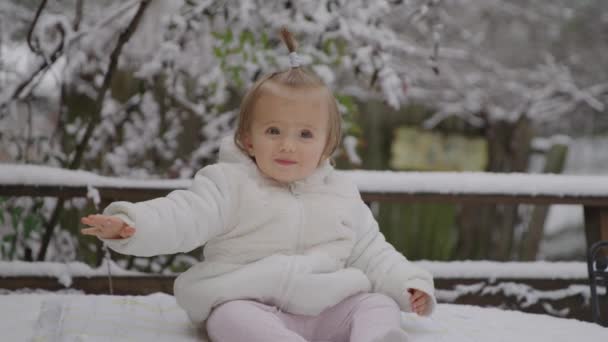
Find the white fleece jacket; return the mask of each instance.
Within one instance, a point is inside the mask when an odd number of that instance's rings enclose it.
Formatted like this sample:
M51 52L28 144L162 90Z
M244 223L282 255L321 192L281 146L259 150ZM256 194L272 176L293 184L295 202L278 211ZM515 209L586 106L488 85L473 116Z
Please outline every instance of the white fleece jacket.
M285 311L297 314L314 315L356 293L366 291L383 293L393 298L404 311L410 311L408 288L422 290L433 298L426 315L433 311L435 303L432 275L409 262L386 241L370 211L362 200L355 184L337 174L329 163L322 165L307 179L284 186L264 176L251 159L240 151L229 136L221 145L219 163L200 169L189 190L177 190L164 197L138 203L114 202L105 209L104 214L118 216L137 229L131 238L119 240L104 240L110 248L120 253L141 256L187 252L204 244L204 260L179 276L174 283L174 295L194 323L201 323L215 306L234 299L251 299L274 305Z

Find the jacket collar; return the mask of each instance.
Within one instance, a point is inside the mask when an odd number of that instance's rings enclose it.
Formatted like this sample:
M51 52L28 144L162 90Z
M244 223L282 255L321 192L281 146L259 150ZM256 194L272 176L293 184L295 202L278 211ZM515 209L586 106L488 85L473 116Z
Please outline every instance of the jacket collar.
M265 175L261 172L253 160L236 146L233 135L228 135L222 139L219 152L219 162L239 164L246 169L248 174L257 179L280 187L281 184ZM291 189L300 189L304 187L321 184L325 182L327 178L334 169L329 160L323 161L311 175L304 179L293 182L285 185Z

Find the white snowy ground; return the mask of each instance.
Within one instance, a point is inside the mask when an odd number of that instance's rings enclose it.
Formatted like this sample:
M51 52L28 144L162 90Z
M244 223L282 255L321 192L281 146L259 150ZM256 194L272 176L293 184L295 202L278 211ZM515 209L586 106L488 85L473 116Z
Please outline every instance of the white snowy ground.
M16 294L0 296L0 327L2 341L79 341L84 342L107 341L204 341L172 296L159 293L146 296L120 296L41 293L37 294ZM403 327L415 342L492 342L496 341L537 342L603 342L608 341L608 329L591 323L540 315L463 305L439 304L435 314L429 319L403 313Z
M60 293L44 292L27 293L0 291L0 341L151 341L201 341L196 328L191 325L185 313L176 304L172 296L161 293L147 296L105 296L86 295L74 290L67 289ZM500 341L535 342L608 341L608 329L591 323L542 315L462 305L439 304L435 314L430 318L423 318L410 314L403 314L403 325L416 342L489 342ZM549 263L545 262L523 263L471 262L442 262L416 261L418 265L428 270L435 276L446 278L453 276L465 278L486 277L492 278L511 277L553 279L558 278L586 279L586 264L579 262L565 262ZM73 276L105 275L107 264L95 269L81 263L33 263L0 261L0 276L46 276L55 277L67 287L71 285ZM589 286L577 287L548 293L532 292L525 288L519 289L528 302L533 302L545 297L567 296L573 292L589 297ZM112 274L126 276L137 273L124 270L112 263ZM443 297L459 296L459 289L448 293L437 293Z

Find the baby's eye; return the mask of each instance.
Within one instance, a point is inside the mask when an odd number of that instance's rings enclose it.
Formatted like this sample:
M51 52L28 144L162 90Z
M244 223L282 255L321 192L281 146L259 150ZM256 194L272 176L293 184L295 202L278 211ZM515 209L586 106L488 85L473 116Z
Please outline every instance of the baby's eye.
M270 127L268 128L267 128L266 132L267 134L276 135L280 134L280 132L278 128L274 127Z
M309 130L305 130L301 131L301 137L304 138L311 138L313 137L313 133Z

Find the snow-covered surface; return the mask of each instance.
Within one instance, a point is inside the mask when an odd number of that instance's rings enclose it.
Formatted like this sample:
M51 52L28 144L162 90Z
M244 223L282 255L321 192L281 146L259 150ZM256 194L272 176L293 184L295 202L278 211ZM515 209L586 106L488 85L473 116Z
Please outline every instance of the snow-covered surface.
M554 234L577 227L583 228L584 218L583 207L576 205L552 205L549 210L545 223L545 233ZM579 235L584 236L584 233Z
M593 176L589 175L583 176L511 173L506 174L473 172L403 172L381 171L342 171L353 179L361 191L398 192L421 192L449 194L454 193L489 194L501 194L516 195L520 194L569 196L605 196L608 192L608 176Z
M79 170L71 170L39 165L15 164L0 164L0 184L15 185L38 185L42 186L49 185L78 186L105 187L155 188L186 188L191 184L191 179L175 180L144 180L113 177L105 177L90 172Z
M503 262L481 261L453 261L449 262L429 261L413 261L413 263L429 271L437 278L477 278L486 279L509 278L550 279L587 279L587 274L586 262ZM93 268L81 262L72 262L66 263L48 262L0 261L0 276L49 276L64 280L79 276L87 277L107 275L107 265L105 261L99 268ZM138 276L145 275L145 273L125 270L111 262L111 274L116 275L127 276L131 275Z
M504 262L482 261L452 261L448 262L426 261L414 261L415 264L427 270L432 273L434 277L441 278L485 278L489 279L504 278L552 279L585 279L588 277L587 270L587 264L583 262L546 262L542 261L532 262Z
M515 195L520 194L570 196L596 196L605 197L608 193L608 176L596 175L558 175L520 174L516 173L504 174L472 172L414 172L368 171L358 170L354 171L339 171L355 182L361 191L371 192L406 193L422 192L437 193L508 194ZM9 164L0 164L0 184L18 185L22 184L33 185L54 185L100 187L116 187L185 188L190 185L191 180L147 180L106 177L79 170L69 170L37 165Z
M121 296L65 294L48 294L16 294L0 297L0 330L5 341L146 341L154 340L165 341L202 341L197 328L191 324L186 315L176 304L174 297L161 293L144 296ZM462 305L439 304L435 314L429 318L403 313L402 326L415 342L491 342L495 341L544 342L570 342L582 339L586 342L607 341L608 330L592 323L541 315Z
M0 261L0 277L25 276L55 277L63 285L67 287L71 286L73 277L83 277L104 276L108 276L108 265L105 261L97 268L92 268L87 264L80 262L70 262L66 263L52 262L46 262ZM141 276L146 274L140 272L125 270L121 268L112 261L110 264L110 271L112 275L123 276L135 275L136 276Z
M415 264L431 272L435 278L460 278L481 279L479 283L458 285L449 289L436 289L436 295L439 302L451 303L466 295L478 295L501 294L507 297L517 298L523 308L540 303L550 306L552 301L582 296L587 304L590 298L590 287L585 284L572 284L566 288L546 290L534 288L527 284L514 281L494 283L495 279L558 279L587 280L586 264L581 262L511 262L465 261L439 262L434 261L414 261ZM73 283L73 277L107 276L107 263L97 268L92 268L85 264L77 262L65 263L39 262L0 262L0 277L25 276L33 276L54 277L67 288ZM127 271L112 263L112 275L127 276L131 275L140 276L145 274L137 272ZM547 311L555 316L564 317L570 313L567 307L564 312L557 312ZM605 288L597 289L602 296L605 292Z

